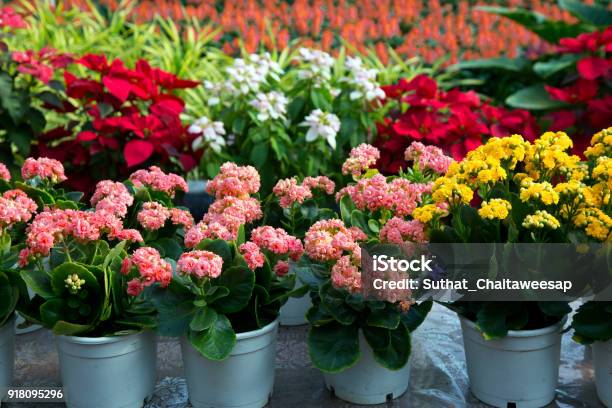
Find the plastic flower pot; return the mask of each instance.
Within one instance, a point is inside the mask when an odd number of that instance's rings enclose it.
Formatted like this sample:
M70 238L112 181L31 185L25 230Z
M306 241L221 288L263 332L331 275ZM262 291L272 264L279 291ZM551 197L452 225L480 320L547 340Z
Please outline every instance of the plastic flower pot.
M15 318L13 317L7 321L4 325L0 327L0 401L4 397L6 391L12 384L14 365L15 333L15 326L14 322Z
M460 316L470 388L474 396L483 402L496 407L536 408L545 406L555 399L555 392L558 382L562 330L566 319L548 327L535 330L509 331L506 338L486 341L473 322Z
M595 378L598 397L607 407L612 407L612 340L608 340L607 342L597 342L593 344L593 357L595 368Z
M410 361L402 368L396 371L390 370L380 365L374 358L373 353L360 330L359 336L360 350L361 357L355 365L339 373L330 374L324 373L326 386L337 397L350 403L366 405L379 404L389 401L399 397L406 392L409 384L410 372Z
M312 301L310 295L306 294L299 298L289 298L285 304L280 308L280 324L284 326L292 326L303 325L307 323L306 314L312 305ZM297 289L303 286L302 282L298 278L295 288Z
M184 194L182 205L188 209L196 222L200 221L205 213L206 213L214 198L206 192L207 181L203 180L189 180L188 182L189 192Z
M92 338L65 336L56 336L57 341L61 376L67 408L141 408L145 399L153 394L156 379L157 339L155 333L148 331L139 333L125 336Z
M185 336L181 340L181 345L185 375L187 382L190 402L194 408L223 407L260 408L266 405L273 390L275 371L276 344L278 324L278 319L272 323L258 330L237 334L237 342L229 357L221 361L213 361L202 356L191 344Z

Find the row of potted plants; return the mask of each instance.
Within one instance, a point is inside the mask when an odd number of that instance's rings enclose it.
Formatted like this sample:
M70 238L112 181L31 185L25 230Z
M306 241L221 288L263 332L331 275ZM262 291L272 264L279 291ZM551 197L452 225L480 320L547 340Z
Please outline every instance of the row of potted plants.
M156 334L180 337L191 404L195 406L262 406L267 403L274 383L275 342L279 311L289 298L310 295L311 306L305 315L310 325L308 344L312 363L324 372L327 387L342 399L357 403L377 403L400 396L408 387L410 337L427 316L432 301L418 302L391 292L381 300L366 299L362 280L361 247L372 243L475 242L610 242L610 201L612 128L596 133L584 154L588 161L567 153L573 143L565 134L548 132L532 143L518 136L491 139L457 163L436 147L413 143L404 154L411 167L387 178L374 169L381 152L365 143L352 150L341 171L354 180L336 191L336 184L325 176L281 179L268 197L260 198L261 180L256 168L226 162L207 187L215 202L197 225L187 211L174 205L174 200L189 188L182 177L153 168L135 171L125 182L100 181L87 206L80 194L60 188L66 178L61 163L51 159L26 159L19 179L0 167L3 267L0 276L2 332L2 389L10 384L14 311L56 333L65 395L69 406L139 406L152 393L155 379ZM558 373L561 331L571 309L565 302L457 302L446 304L461 316L471 390L481 400L501 408L510 403L536 407L548 404L554 397ZM610 302L585 302L572 321L578 342L594 343L599 397L608 406L610 402ZM233 392L238 379L244 392ZM26 286L36 294L30 299Z

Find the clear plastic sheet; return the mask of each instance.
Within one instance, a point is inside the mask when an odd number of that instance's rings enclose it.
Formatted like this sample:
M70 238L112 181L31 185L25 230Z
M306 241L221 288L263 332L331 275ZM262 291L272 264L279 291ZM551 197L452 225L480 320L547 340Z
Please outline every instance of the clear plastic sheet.
M456 315L441 306L435 305L426 322L414 333L410 390L403 397L384 407L462 407L479 408L488 406L479 402L469 393L461 331ZM344 408L354 406L332 397L325 389L321 373L310 364L306 344L307 326L280 328L278 343L276 378L274 394L269 406L275 408L293 407L318 408ZM597 400L594 383L590 348L573 343L569 332L563 338L558 399L548 407L577 407L602 408L602 404ZM16 377L15 386L56 386L60 383L54 341L48 332L40 331L18 337ZM159 381L154 395L146 404L146 408L189 408L185 381L181 376L181 358L178 343L173 339L161 339L159 347ZM45 408L55 408L52 404L46 404ZM14 407L23 408L28 405L21 404ZM241 392L238 383L235 392Z

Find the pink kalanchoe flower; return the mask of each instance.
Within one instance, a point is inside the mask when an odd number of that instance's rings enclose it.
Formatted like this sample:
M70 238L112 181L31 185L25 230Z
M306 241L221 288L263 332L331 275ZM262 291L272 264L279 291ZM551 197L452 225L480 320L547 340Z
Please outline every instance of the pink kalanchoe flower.
M202 250L195 250L197 251L187 252L182 254L177 263L177 271L183 274L193 276L197 278L217 278L222 272L223 261L221 257L211 252Z
M209 208L208 212L203 219L206 222L212 222L216 221L229 227L230 225L238 227L242 224L250 223L261 218L263 215L259 201L253 197L240 198L232 196L226 196L216 200Z
M140 242L140 243L144 242L143 238L139 231L135 229L123 229L113 234L109 234L109 238L116 239L121 241Z
M107 211L119 217L124 217L127 213L128 209L133 203L134 198L123 183L119 182L115 182L108 180L104 180L97 183L95 191L91 199L91 203L95 208L96 211Z
M358 245L353 238L355 232L351 232L340 219L331 219L329 220L321 220L312 225L305 235L305 253L312 259L318 261L328 261L340 259L345 251L352 252L357 250Z
M67 179L64 173L64 167L60 162L54 159L44 158L40 158L36 159L32 158L27 158L22 167L21 173L24 180L29 180L33 178L38 177L43 180L47 180L55 184L66 180Z
M163 227L165 223L170 216L170 212L168 208L157 202L147 202L143 204L143 208L139 212L137 216L138 221L146 230L153 231L157 230Z
M382 174L377 174L372 177L358 180L356 184L345 187L337 193L336 198L338 201L345 195L349 196L357 208L362 210L367 209L372 212L381 209L389 208L391 201L389 194L389 187L385 178Z
M305 177L301 185L313 189L318 189L323 190L327 194L332 195L335 189L335 184L332 180L325 176L319 176L315 177Z
M21 15L15 12L13 8L9 7L0 8L0 29L7 27L15 29L24 28L28 27L25 21Z
M177 208L171 208L170 211L170 218L171 222L175 225L182 225L186 229L193 227L194 223L193 217L188 211Z
M161 258L160 254L156 249L149 247L142 247L137 249L136 249L130 258L130 262L136 267L140 276L138 279L142 285L146 287L158 283L163 287L167 287L172 279L172 269L170 264Z
M296 260L300 258L303 252L303 247L300 240L293 236L289 235L286 231L281 228L274 228L270 226L264 226L254 229L251 233L251 241L260 248L268 250L278 255L290 254L291 259Z
M360 266L360 260L353 256L349 255L344 255L333 265L331 272L331 281L333 286L338 289L345 289L352 293L360 292L362 288Z
M388 185L388 199L387 208L392 210L395 215L402 217L409 215L412 213L418 204L422 202L422 194L431 192L432 184L412 183L409 180L401 178L395 178Z
M249 241L239 246L239 251L245 259L249 268L254 271L264 265L265 259L263 254L258 246L254 243Z
M223 225L217 222L208 223L201 221L185 233L184 243L187 248L195 248L203 239L220 239L230 241L236 240L236 234Z
M364 143L352 149L349 157L344 163L342 167L342 173L345 175L351 174L355 177L359 177L364 172L374 166L380 157L380 151L373 146Z
M29 221L37 209L37 204L31 199L22 190L8 190L0 196L0 228L2 229L9 228L16 223Z
M128 295L135 297L139 296L142 292L144 290L144 286L141 280L140 280L136 278L131 280L128 283L127 291Z
M285 179L279 180L273 189L273 193L279 200L279 205L283 208L289 208L295 203L302 204L307 199L312 198L312 193L310 188L306 186L298 184L296 178Z
M0 163L0 179L4 180L5 181L10 181L11 179L11 175L7 167L2 163Z
M285 261L278 261L274 267L274 271L277 276L282 277L286 275L289 271L289 263Z
M419 142L413 142L405 151L405 161L411 161L418 165L420 169L424 170L429 169L437 173L444 174L448 169L453 160L451 157L445 155L440 147L432 146L426 146Z
M407 221L398 217L393 217L386 223L380 231L380 240L399 245L407 241L411 242L420 243L426 242L425 228L424 224L417 220L413 220Z
M260 175L254 167L250 166L239 166L231 162L226 162L221 166L219 174L212 180L208 183L207 190L209 194L213 194L217 198L222 198L228 196L233 196L243 198L251 194L258 193L260 186Z
M147 170L141 169L133 173L130 177L130 179L138 189L147 186L156 191L159 191L167 194L171 197L174 197L176 191L188 192L188 186L184 179L178 175L173 173L164 173L158 166L152 166Z

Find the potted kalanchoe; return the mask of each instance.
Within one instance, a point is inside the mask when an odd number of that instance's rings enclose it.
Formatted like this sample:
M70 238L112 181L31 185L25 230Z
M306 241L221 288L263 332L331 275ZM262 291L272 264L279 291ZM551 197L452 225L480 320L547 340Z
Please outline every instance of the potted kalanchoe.
M602 185L597 176L577 156L567 153L572 146L572 140L563 132L547 132L531 143L516 135L504 138L493 138L467 155L461 162L452 164L445 176L436 180L431 194L435 202L412 214L432 228L431 241L447 243L499 243L500 248L516 248L499 259L535 261L552 245L587 243L590 236L600 240L608 239L610 224L608 204L603 205L608 177ZM526 301L459 301L446 304L459 314L463 331L468 372L471 390L477 398L499 408L514 403L527 407L542 407L554 399L558 376L561 336L566 316L571 310L566 300L538 301L534 298L525 298ZM553 260L558 273L572 272L565 255ZM533 264L533 271L542 271L544 264ZM516 257L517 247L525 252ZM498 370L501 363L504 371Z
M392 292L383 292L374 298L366 295L362 261L362 249L381 244L397 248L406 244L421 244L427 241L425 225L411 216L414 211L431 200L429 196L433 180L446 170L451 160L437 148L429 148L415 142L405 153L414 166L394 177L385 177L373 168L381 154L372 146L364 144L354 148L342 168L342 172L353 177L355 181L336 193L340 206L341 218L321 220L312 225L305 237L305 255L299 270L305 279L319 282L313 294L313 306L306 315L311 326L308 338L309 352L314 365L324 372L326 384L338 397L353 403L374 404L401 396L408 387L411 334L424 320L432 305L431 301L416 303L409 293L405 296Z
M17 261L20 248L23 244L23 227L37 210L37 204L21 190L13 188L10 182L11 176L5 164L0 164L0 189L2 193L0 197L0 252L2 260L0 264L0 399L4 396L4 392L12 383L14 360L14 345L15 325L14 320L16 308L20 308L28 301L28 295L26 287L20 276L17 266Z
M140 407L146 397L152 394L155 382L156 359L155 310L141 295L143 289L154 285L167 286L172 278L171 258L164 259L160 251L166 256L177 256L181 252L166 244L159 231L174 231L174 240L180 242L180 237L175 230L176 225L190 225L189 220L161 204L170 205L174 191L186 188L185 180L175 175L167 175L155 168L134 173L127 183L100 181L91 199L92 208L84 209L82 204L57 200L38 213L27 229L26 246L19 255L22 277L36 294L23 314L30 320L52 330L56 336L65 398L69 407L100 407L107 406ZM50 177L65 178L62 167L57 161L53 176L47 176L44 165L35 170L35 177L44 181ZM143 232L129 226L138 224Z
M611 239L612 225L612 218L608 215L612 213L612 203L610 199L612 168L612 128L608 128L594 135L591 141L591 146L585 151L585 155L589 162L589 167L594 184L591 187L593 202L601 206L586 207L575 222L578 226L583 227L586 235L593 240L609 243ZM612 301L590 301L583 304L573 317L572 326L574 330L574 339L580 343L592 345L596 384L599 398L607 406L612 406ZM609 273L610 267L601 270L605 273ZM609 277L602 282L609 282Z
M194 109L199 117L188 130L197 136L193 142L193 149L203 151L201 170L204 176L213 177L218 172L219 164L227 159L256 166L262 176L262 192L267 195L278 180L293 176L303 177L324 174L334 179L340 178L337 171L351 147L365 141L368 135L376 130L374 116L384 94L377 81L378 70L367 68L359 57L335 58L323 51L301 48L297 52L276 54L253 54L234 59L224 70L226 80L216 83L205 82L202 105Z
M167 289L153 288L149 294L159 312L159 331L161 335L180 336L183 359L191 404L195 407L223 407L238 406L261 407L267 404L274 382L274 368L279 309L291 294L295 283L295 275L289 274L289 261L300 259L303 249L301 241L279 228L264 225L253 229L244 227L262 218L262 211L259 200L253 196L260 189L260 177L255 167L241 167L229 162L221 166L220 172L208 185L208 192L216 198L202 220L185 234L185 246L191 250L182 254L178 260L174 277ZM241 388L239 393L235 388L237 382Z

